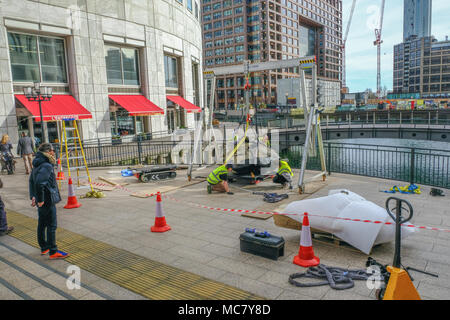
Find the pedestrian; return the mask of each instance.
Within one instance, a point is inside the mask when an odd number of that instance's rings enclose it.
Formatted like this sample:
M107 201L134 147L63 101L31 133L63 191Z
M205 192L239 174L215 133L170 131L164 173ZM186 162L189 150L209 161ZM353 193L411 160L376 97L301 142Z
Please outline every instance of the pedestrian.
M14 157L11 151L13 147L11 143L10 142L9 137L6 133L2 138L0 142L0 154L2 161L2 172L5 168L7 170L8 174L13 174L14 170L14 161L15 163Z
M38 212L38 219L37 236L42 255L49 253L50 259L61 259L66 258L69 254L62 251L58 250L56 243L57 214L55 205L62 200L61 199L56 181L56 177L54 171L54 167L56 164L55 152L52 145L48 143L44 143L39 146L35 159L33 161L33 168L29 180L29 188L30 198L32 202L32 207L37 206Z
M217 191L222 193L226 193L233 196L233 192L230 191L228 183L228 173L231 173L232 169L232 164L226 164L219 167L212 171L207 178L208 185L207 187L207 191L209 194L213 191Z
M14 230L14 227L13 226L9 226L8 228L6 213L4 204L0 196L0 236L6 235L10 233ZM0 180L0 189L3 187L3 183L1 179Z
M17 154L21 156L23 158L25 166L26 174L30 173L33 167L32 166L32 157L34 153L34 141L24 132L22 132L21 137L19 140L17 150Z

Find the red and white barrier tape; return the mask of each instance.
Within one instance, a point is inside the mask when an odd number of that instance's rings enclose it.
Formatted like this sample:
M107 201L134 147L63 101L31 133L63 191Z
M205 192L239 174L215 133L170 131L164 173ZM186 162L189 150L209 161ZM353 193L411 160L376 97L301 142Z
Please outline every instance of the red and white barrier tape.
M211 207L206 205L198 204L183 200L179 200L170 196L166 195L162 195L163 197L176 202L204 209L215 211L221 211L236 214L248 213L261 214L266 214L286 216L304 216L300 214L289 213L269 212L254 210L234 209L215 207ZM308 217L314 217L341 220L352 222L369 223L391 225L395 225L395 222L390 222L376 221L364 219L345 218L341 217L326 216L310 214L308 212ZM450 230L443 229L434 227L421 226L417 226L412 224L402 224L402 227L408 227L426 230L439 231L446 232L450 232ZM118 185L117 184L116 188L121 189L125 191L130 193L134 193L134 192L122 186ZM107 186L111 186L108 184L104 184L93 182L92 185ZM144 194L143 195L150 197L156 196L157 194L158 193Z

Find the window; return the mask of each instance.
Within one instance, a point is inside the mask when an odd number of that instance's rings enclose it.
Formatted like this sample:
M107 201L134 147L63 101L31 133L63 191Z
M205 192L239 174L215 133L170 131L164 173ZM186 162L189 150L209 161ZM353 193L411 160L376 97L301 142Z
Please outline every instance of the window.
M106 45L105 48L105 55L107 75L107 80L108 84L129 85L139 85L139 78L138 55L138 50L133 48L124 48Z
M244 42L244 36L239 36L235 37L235 42L237 43Z
M165 55L164 57L165 77L165 83L166 87L173 88L178 88L178 72L177 74L178 67L178 63L177 58L170 56Z
M32 82L63 83L67 83L66 61L65 56L64 40L55 38L41 37L30 35L8 33L8 39L12 71L13 81L18 82Z

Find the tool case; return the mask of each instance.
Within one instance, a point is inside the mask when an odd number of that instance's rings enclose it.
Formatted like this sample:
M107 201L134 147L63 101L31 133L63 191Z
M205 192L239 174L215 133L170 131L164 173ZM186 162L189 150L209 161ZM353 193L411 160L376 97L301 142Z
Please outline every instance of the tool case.
M250 253L270 259L275 260L284 255L284 250L285 240L281 237L274 236L265 231L263 232L256 232L255 229L246 229L246 231L240 235L240 248L242 252Z

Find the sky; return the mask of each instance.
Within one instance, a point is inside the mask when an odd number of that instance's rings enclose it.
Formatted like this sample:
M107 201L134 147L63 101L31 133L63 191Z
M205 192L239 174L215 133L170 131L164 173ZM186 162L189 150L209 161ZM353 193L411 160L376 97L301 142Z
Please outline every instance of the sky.
M347 81L347 85L350 89L350 92L358 92L363 91L369 88L376 92L377 60L377 48L373 44L375 37L374 27L379 19L379 14L382 0L357 0L355 10L346 45ZM382 37L383 43L381 47L381 87L386 86L388 90L392 90L393 84L393 46L403 41L403 0L386 0ZM436 37L438 41L445 40L446 35L450 36L450 1L446 0L433 0L432 7L432 35ZM343 0L343 33L346 30L351 8L352 0Z

